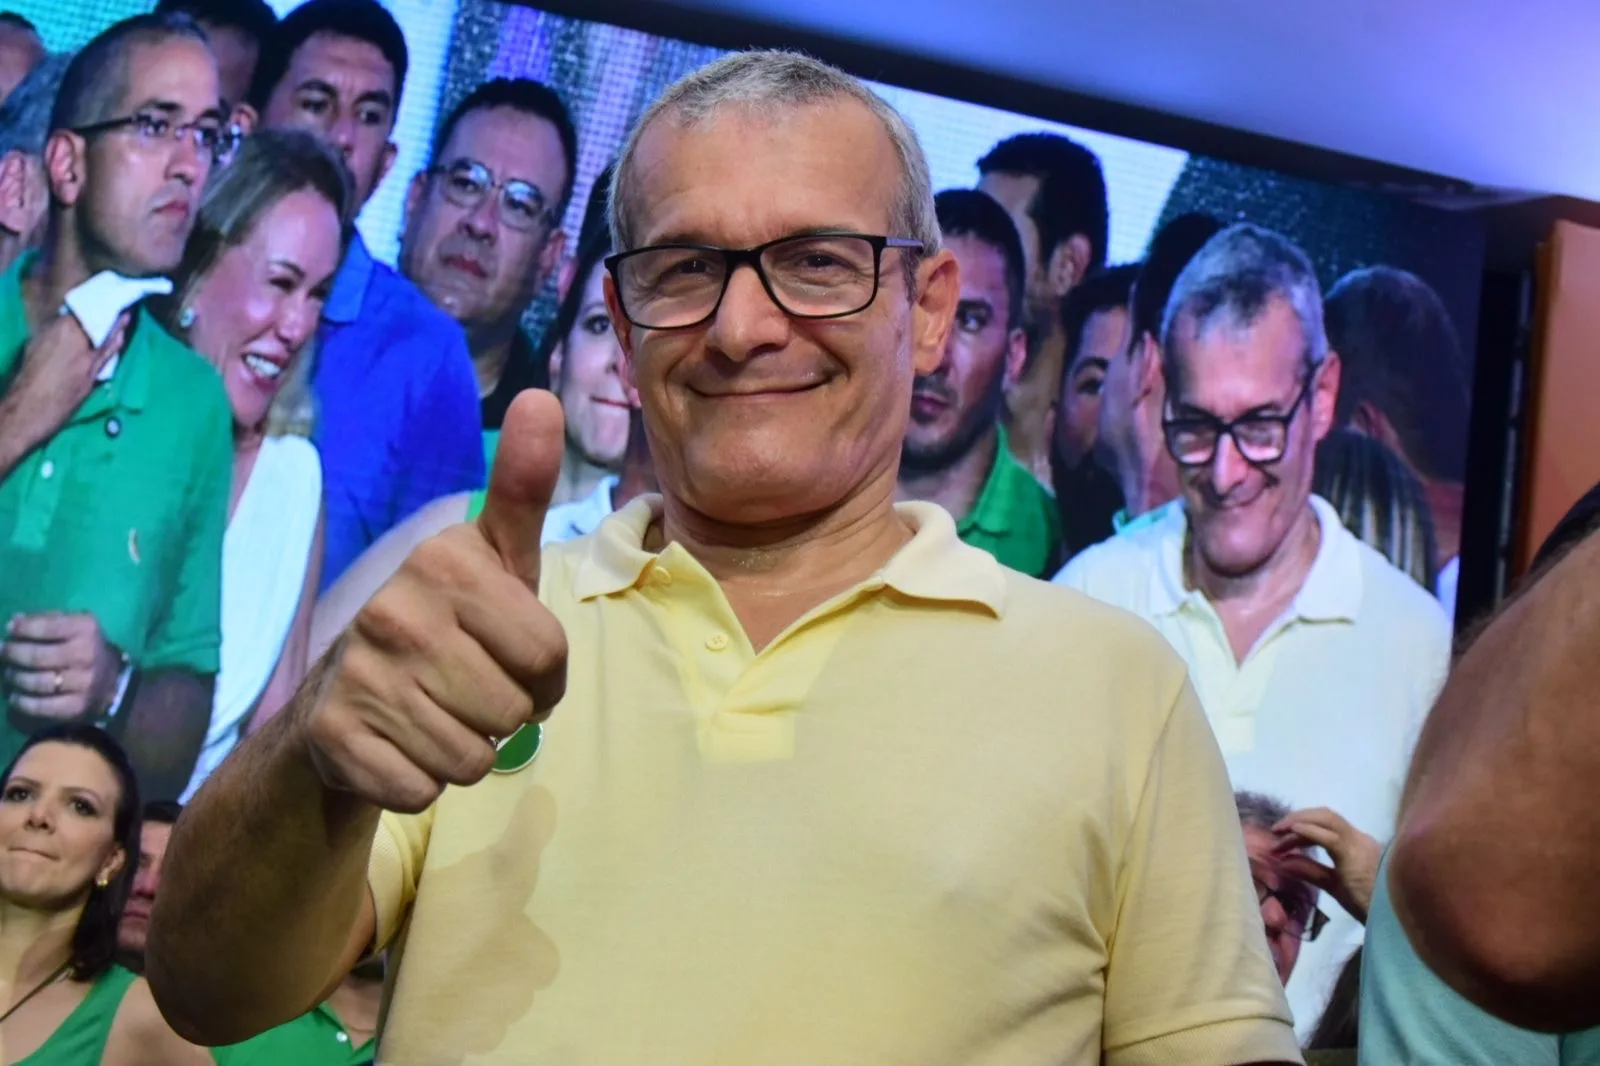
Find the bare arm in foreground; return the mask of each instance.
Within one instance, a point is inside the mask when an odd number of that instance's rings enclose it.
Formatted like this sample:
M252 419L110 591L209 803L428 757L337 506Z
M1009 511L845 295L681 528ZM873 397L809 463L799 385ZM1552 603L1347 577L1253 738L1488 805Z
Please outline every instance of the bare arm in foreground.
M1462 657L1421 734L1408 788L1409 796L1391 858L1390 883L1395 907L1419 954L1444 980L1480 1006L1520 1027L1570 1031L1600 1024L1600 920L1592 904L1600 864L1600 712L1600 536L1591 533L1504 610Z
M551 394L528 392L509 410L487 502L478 524L450 529L420 547L364 609L287 705L212 776L175 826L151 930L146 969L156 1001L176 1032L208 1046L235 1042L291 1019L325 999L375 935L374 910L366 884L368 858L381 809L414 812L427 808L447 784L469 785L489 773L496 752L492 740L544 716L559 699L565 684L566 645L559 623L537 600L540 531L561 460L563 430L559 407Z

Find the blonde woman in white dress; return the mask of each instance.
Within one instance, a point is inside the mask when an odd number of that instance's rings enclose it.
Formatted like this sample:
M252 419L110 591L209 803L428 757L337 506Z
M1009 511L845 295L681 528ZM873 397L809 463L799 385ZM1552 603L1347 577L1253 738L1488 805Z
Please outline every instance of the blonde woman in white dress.
M347 171L337 158L306 133L269 131L249 137L232 163L211 178L171 299L158 309L172 329L219 368L234 416L234 473L223 555L221 660L212 719L185 801L244 735L280 709L305 674L310 621L320 574L322 527L321 461L309 438L314 418L309 389L310 345L342 254L351 199Z

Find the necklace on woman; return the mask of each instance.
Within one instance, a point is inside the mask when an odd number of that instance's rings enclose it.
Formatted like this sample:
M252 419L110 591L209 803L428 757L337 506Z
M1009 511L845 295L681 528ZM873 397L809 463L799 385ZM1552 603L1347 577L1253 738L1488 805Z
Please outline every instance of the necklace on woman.
M0 1014L0 1025L9 1019L15 1012L48 987L59 981L71 969L72 961L70 958L34 987L20 999Z

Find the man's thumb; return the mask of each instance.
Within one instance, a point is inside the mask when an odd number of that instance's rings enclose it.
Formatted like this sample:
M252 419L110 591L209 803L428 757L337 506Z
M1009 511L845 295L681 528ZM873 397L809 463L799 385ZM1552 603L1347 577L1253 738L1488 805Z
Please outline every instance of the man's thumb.
M564 417L559 401L551 392L527 389L512 401L504 418L489 481L485 504L477 521L479 530L499 555L506 569L537 590L540 571L540 545L544 521L559 477L564 451Z

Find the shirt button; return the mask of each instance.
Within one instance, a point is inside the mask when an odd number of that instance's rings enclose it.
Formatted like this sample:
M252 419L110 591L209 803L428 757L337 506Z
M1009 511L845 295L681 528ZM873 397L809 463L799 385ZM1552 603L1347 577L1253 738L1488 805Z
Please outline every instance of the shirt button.
M119 435L122 427L119 419L113 417L108 419L105 425L105 433L110 438L114 438Z
M673 579L669 570L664 567L658 566L654 566L650 573L650 581L657 586L667 586L672 584Z
M710 650L715 652L725 650L729 645L730 641L728 635L722 632L716 632L709 636L705 642L705 646Z
M39 470L39 476L43 479L47 480L53 477L54 469L54 465L53 460L47 459L41 463Z
M336 1036L337 1041L341 1043L348 1043L350 1039L347 1033L341 1031Z

